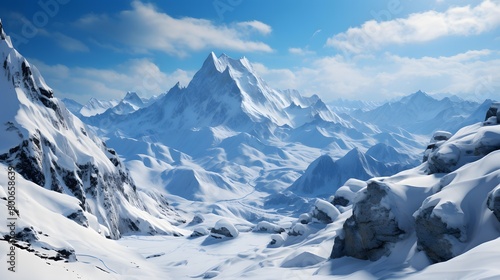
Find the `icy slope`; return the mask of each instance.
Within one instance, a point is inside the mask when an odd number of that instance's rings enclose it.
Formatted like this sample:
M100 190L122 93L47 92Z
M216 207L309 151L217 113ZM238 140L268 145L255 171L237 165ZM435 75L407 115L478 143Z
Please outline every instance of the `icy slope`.
M2 126L0 150L0 161L13 167L20 175L44 188L75 197L79 200L82 211L92 213L104 227L101 234L114 238L120 237L123 233L132 232L155 233L159 232L168 234L177 233L171 223L181 219L161 195L148 192L144 193L137 187L114 150L109 148L78 119L67 110L62 102L55 98L52 91L45 83L38 70L13 48L9 38L2 32L2 39L0 43L3 65L0 71L0 88L3 96L0 119ZM161 223L151 223L153 215L163 219ZM144 199L143 194L148 194L149 199Z

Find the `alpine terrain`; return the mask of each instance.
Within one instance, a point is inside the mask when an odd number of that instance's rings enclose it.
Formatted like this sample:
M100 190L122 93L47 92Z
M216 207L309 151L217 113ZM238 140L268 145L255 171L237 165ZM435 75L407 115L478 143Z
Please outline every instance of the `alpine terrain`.
M8 267L1 272L2 279L176 279L201 278L240 279L374 279L495 278L500 274L496 261L500 257L500 178L500 104L490 99L482 103L447 97L438 99L421 91L384 103L339 100L327 105L318 95L304 96L295 90L280 90L270 87L258 74L249 60L210 53L186 87L176 84L169 90L149 99L128 91L121 100L101 100L94 98L84 105L70 99L62 99L47 85L38 69L15 49L0 23L1 39L0 102L0 220L0 261Z

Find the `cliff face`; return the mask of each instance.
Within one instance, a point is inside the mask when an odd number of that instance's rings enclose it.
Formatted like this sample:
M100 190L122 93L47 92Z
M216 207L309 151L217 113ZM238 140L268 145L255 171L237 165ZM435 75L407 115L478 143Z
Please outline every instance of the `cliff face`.
M2 66L0 70L0 93L2 97L0 122L2 139L0 146L0 162L12 167L27 180L47 189L75 197L80 201L81 211L67 216L83 226L88 226L86 213L95 215L102 226L102 233L108 237L115 239L128 232L158 233L177 234L172 224L183 220L168 204L165 198L151 191L145 191L138 189L115 151L109 148L76 117L69 112L61 101L54 97L53 90L46 85L38 70L13 48L11 40L1 29L0 49ZM149 213L155 213L155 218Z

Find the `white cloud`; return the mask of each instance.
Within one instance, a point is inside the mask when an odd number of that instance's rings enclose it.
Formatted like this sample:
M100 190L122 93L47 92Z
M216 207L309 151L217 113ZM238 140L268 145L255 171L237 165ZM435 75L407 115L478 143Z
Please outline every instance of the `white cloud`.
M104 15L88 15L78 20L76 25L89 32L95 41L99 41L105 45L125 46L133 52L144 53L151 51L158 51L179 56L186 56L189 52L215 48L249 52L273 52L272 47L262 42L249 39L248 28L252 29L264 34L271 33L271 27L258 21L251 21L235 24L230 27L225 25L216 25L212 21L187 17L181 18L174 18L167 14L157 10L155 6L137 1L132 1L132 10L126 10L112 16Z
M347 60L340 55L318 59L306 67L292 70L286 69L269 69L262 65L253 68L272 86L279 88L295 88L307 95L317 94L326 100L341 98L371 100L383 100L411 93L420 89L429 93L453 93L472 100L481 101L487 98L499 99L500 85L500 52L488 50L477 50L446 57L431 57L411 58L388 54L381 58L365 57L358 60Z
M260 33L264 35L267 35L271 33L273 31L272 30L271 26L268 25L259 21L253 20L255 21L252 21L240 22L236 24L237 26L245 28L249 28L259 32Z
M349 28L346 32L340 33L328 39L326 45L334 47L340 50L355 53L359 53L367 51L379 49L385 46L393 44L401 44L418 43L431 41L442 37L455 35L460 36L476 35L497 28L500 24L500 3L497 1L486 0L474 7L469 6L457 7L453 7L443 12L430 11L412 14L403 19L400 18L388 21L378 22L374 20L367 21L360 27Z
M107 69L76 67L69 67L61 64L53 65L48 65L36 59L29 59L40 70L48 84L54 89L57 97L65 97L74 99L82 103L86 103L91 97L96 97L100 99L113 99L122 98L127 91L136 91L140 96L147 97L165 92L178 82L182 85L186 86L195 73L178 69L170 73L162 72L157 65L147 59L133 59L126 62L111 69Z
M313 51L311 51L306 48L289 48L288 51L290 54L299 55L311 55L316 53Z

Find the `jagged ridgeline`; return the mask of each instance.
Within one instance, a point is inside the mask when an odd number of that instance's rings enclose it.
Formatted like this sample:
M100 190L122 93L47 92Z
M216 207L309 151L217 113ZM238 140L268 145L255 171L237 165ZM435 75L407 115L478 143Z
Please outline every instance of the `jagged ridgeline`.
M163 196L151 191L146 192L137 187L116 152L90 131L85 124L67 110L63 103L55 97L52 89L47 85L35 66L31 64L13 47L10 37L6 35L0 22L1 35L0 48L2 67L0 71L0 93L2 101L0 105L1 142L0 147L0 162L12 167L26 179L46 189L76 197L80 202L80 211L65 215L83 226L88 227L88 215L96 216L100 226L95 229L110 238L116 239L127 232L178 234L172 225L183 220L169 205Z

